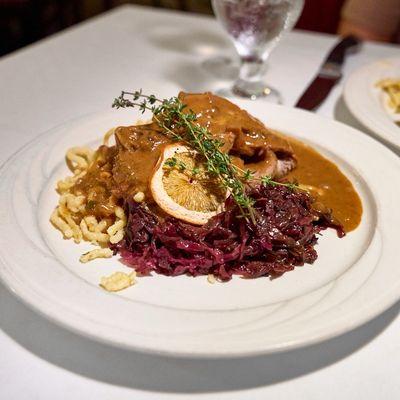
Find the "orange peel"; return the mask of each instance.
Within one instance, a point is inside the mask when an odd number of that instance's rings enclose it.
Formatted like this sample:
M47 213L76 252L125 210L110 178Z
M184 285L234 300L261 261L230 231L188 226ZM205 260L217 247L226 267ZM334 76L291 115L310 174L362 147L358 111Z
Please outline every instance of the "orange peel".
M155 171L150 181L150 189L154 200L161 209L169 215L181 220L197 225L203 225L211 218L223 210L223 205L227 195L226 189L221 188L220 183L207 172L204 161L199 153L181 144L166 145L155 168Z

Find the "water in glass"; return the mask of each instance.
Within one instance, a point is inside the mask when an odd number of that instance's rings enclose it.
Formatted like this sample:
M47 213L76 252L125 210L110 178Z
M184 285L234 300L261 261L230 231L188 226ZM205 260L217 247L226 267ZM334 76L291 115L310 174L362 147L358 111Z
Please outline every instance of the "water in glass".
M291 30L299 16L305 0L213 0L213 7L216 15L232 39L241 59L242 65L239 76L233 88L234 94L245 97L254 98L265 96L273 97L273 91L262 81L265 63L270 53L285 31ZM274 97L279 97L276 92Z

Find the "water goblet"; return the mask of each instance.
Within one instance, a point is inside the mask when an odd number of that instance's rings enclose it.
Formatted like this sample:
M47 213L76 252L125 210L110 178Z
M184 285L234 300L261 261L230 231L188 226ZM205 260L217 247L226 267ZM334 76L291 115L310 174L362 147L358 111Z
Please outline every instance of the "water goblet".
M278 91L268 86L263 80L266 68L266 62L271 52L281 38L284 33L292 29L300 15L304 4L304 0L211 0L215 14L232 40L239 55L241 63L239 74L232 88L221 90L220 94L230 97L248 98L254 100L260 98L277 103L281 103L281 97Z

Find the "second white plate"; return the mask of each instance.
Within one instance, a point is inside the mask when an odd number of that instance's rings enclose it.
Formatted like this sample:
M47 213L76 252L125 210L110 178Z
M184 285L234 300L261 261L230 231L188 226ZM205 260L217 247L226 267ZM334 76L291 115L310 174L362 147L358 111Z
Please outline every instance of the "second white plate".
M376 84L379 80L387 78L396 78L400 79L400 58L391 58L382 60L369 64L358 69L349 77L345 84L344 91L344 99L348 108L351 112L362 124L373 132L387 143L400 150L400 127L394 122L393 118L384 107L381 90L376 88Z

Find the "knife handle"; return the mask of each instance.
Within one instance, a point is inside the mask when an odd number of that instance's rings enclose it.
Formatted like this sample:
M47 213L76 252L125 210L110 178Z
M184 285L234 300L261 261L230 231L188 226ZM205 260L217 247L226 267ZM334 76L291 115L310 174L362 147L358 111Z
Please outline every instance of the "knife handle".
M351 35L346 37L337 44L331 52L328 57L326 61L326 62L330 62L341 65L343 63L346 53L349 49L359 45L362 41L360 40L354 36Z

